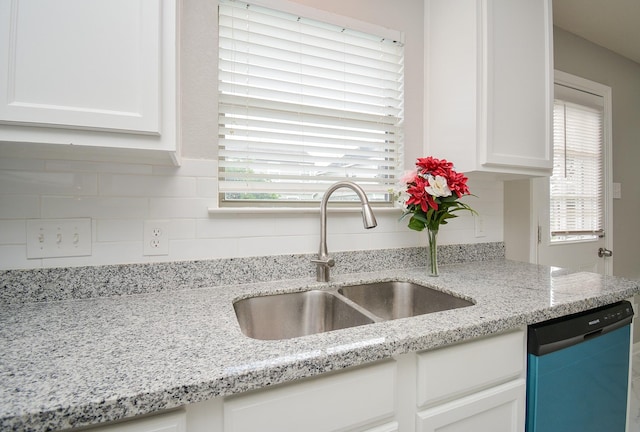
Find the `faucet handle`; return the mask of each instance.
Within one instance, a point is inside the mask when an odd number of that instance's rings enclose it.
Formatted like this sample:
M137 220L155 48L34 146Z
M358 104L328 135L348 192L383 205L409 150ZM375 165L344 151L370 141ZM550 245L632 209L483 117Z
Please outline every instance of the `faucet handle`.
M320 282L328 282L330 277L330 268L335 265L335 260L326 255L323 257L319 256L316 259L312 259L311 262L316 264L316 280Z
M326 267L331 267L335 266L335 260L332 258L328 257L324 259L320 258L312 259L311 262L313 263L322 265Z

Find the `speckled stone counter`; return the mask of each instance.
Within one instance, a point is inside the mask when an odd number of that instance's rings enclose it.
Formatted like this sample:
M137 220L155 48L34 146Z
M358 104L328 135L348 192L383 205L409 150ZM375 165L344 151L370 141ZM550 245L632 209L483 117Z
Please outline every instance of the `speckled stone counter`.
M7 302L0 306L0 430L54 430L120 419L311 376L409 352L429 349L542 321L622 300L640 292L638 282L586 273L578 273L498 259L489 261L442 265L440 278L425 276L425 268L395 269L368 272L335 274L329 284L317 282L311 277L254 283L219 285L214 287L43 302ZM417 282L474 301L474 306L404 319L389 321L282 341L263 341L251 339L241 334L232 305L235 300L260 294L303 290L390 279Z

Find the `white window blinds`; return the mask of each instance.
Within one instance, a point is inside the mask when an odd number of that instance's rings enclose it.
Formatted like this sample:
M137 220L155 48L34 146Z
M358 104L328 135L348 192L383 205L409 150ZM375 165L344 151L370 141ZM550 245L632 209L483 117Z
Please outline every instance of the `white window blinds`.
M556 85L556 99L554 105L554 161L553 174L550 180L550 218L552 241L559 241L589 239L603 234L604 192L603 149L603 102L601 97Z
M219 188L223 201L259 200L298 201L318 200L330 184L347 178L360 184L367 192L371 201L389 201L388 191L397 180L401 167L403 138L403 45L397 41L234 0L221 0L219 6Z

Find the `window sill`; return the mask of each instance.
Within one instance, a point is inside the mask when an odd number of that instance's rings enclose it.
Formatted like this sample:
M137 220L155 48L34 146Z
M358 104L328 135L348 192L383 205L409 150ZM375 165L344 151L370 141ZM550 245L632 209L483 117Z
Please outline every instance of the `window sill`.
M273 214L320 214L320 206L316 207L223 207L225 208L212 207L208 208L209 215L213 217L218 216L246 214L254 214L258 215ZM361 206L356 207L328 207L327 210L330 213L361 213ZM373 207L374 214L387 213L396 213L401 212L401 208L389 207Z

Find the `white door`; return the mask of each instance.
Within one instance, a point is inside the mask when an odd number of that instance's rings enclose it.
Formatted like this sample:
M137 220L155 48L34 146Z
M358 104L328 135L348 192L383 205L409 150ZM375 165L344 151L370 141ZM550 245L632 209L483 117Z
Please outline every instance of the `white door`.
M539 228L536 255L537 263L605 274L612 274L613 244L611 224L611 195L612 183L611 160L611 88L606 86L561 72L555 71L554 144L554 174L552 178L538 178L533 181L533 205ZM593 162L597 152L601 158L601 162Z

